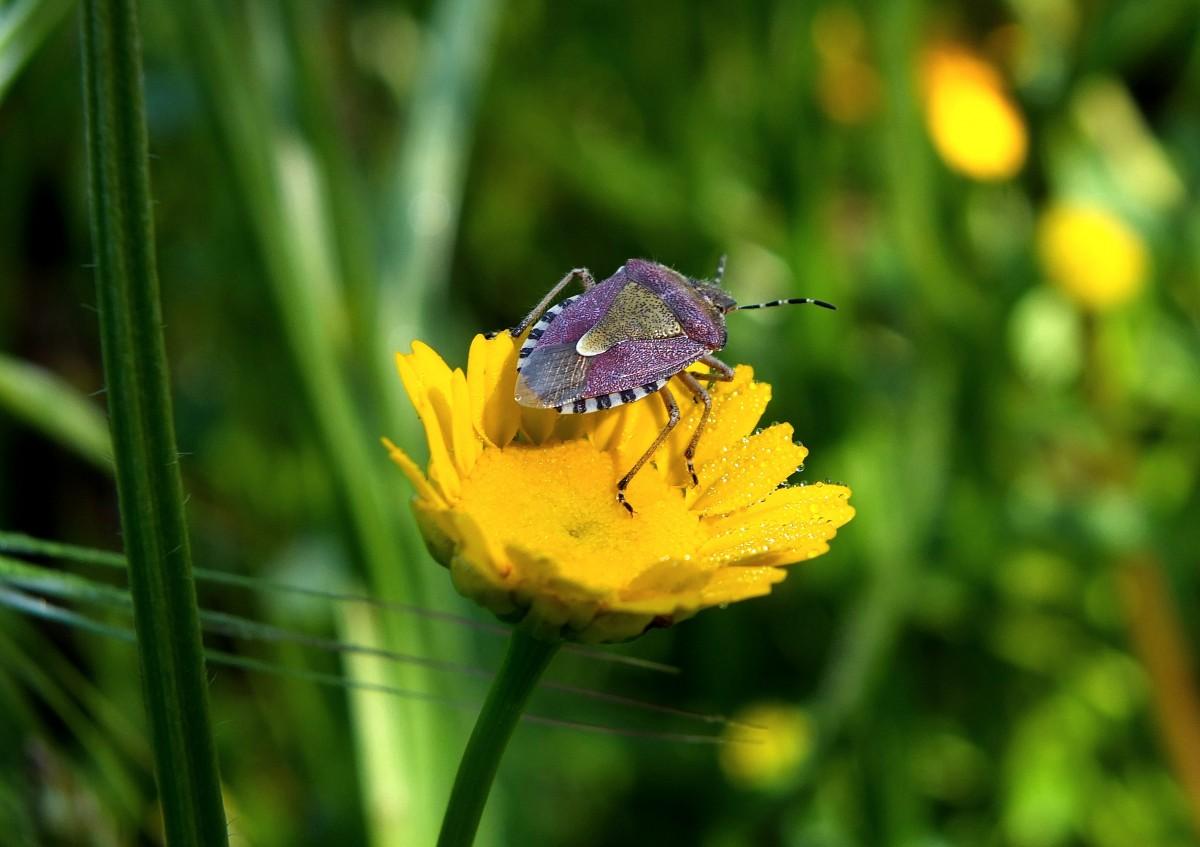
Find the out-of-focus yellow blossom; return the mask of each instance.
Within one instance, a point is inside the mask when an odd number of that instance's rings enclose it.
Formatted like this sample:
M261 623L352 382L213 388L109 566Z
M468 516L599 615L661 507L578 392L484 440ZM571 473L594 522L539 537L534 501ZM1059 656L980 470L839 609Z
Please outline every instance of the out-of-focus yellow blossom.
M813 723L805 711L793 705L779 702L761 702L748 707L735 716L735 721L726 732L726 744L721 747L720 764L730 781L747 787L768 788L781 784L793 775L811 751L813 736Z
M631 517L615 500L616 484L666 422L661 403L637 402L593 414L568 416L519 406L514 400L517 342L504 332L491 341L477 335L471 346L467 371L452 370L431 348L417 341L411 354L397 356L401 378L424 424L431 456L426 473L390 442L384 442L417 491L412 506L432 555L449 569L456 589L507 620L526 620L540 634L597 642L630 639L651 626L668 625L706 608L765 594L786 575L781 566L823 554L837 529L853 517L848 488L833 483L779 487L801 464L808 451L792 441L792 427L781 423L753 433L770 395L770 386L753 381L749 367L738 367L734 380L712 389L713 413L695 456L700 483L692 486L682 455L702 408L680 392L676 394L685 415L653 462L634 478L626 493L638 511Z
M962 46L942 45L926 50L921 61L921 83L927 127L938 154L949 167L977 180L1000 180L1010 178L1020 170L1026 158L1028 144L1026 127L1022 115L1009 96L1000 74L983 59Z
M849 125L861 124L875 114L879 107L881 85L877 71L868 60L866 29L858 12L850 6L833 5L820 8L814 15L812 37L820 63L816 79L816 94L820 106L833 121Z
M1063 204L1052 207L1043 214L1038 224L1038 251L1045 274L1065 293L1085 308L1102 311L1118 307L1135 297L1144 286L1148 267L1147 250L1138 233L1112 213L1102 207L1074 204Z

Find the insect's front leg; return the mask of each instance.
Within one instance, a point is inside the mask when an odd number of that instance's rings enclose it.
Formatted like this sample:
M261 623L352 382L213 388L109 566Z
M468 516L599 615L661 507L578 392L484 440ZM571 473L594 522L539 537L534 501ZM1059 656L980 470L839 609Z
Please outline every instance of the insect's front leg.
M706 354L697 361L713 370L699 378L706 382L705 388L710 391L715 382L731 382L734 377L734 369L711 354Z
M684 371L679 374L679 378L692 393L694 402L703 402L704 406L702 413L684 454L688 471L691 477L693 485L698 485L698 478L694 465L694 459L701 434L706 426L712 411L712 400L706 387L701 385L699 379L691 373Z
M526 316L520 323L508 330L513 337L518 337L540 318L545 311L552 305L564 288L568 286L575 278L579 278L585 292L596 284L588 268L575 268L566 274L542 299ZM496 336L499 332L488 333L488 339Z
M668 387L664 386L658 393L668 410L668 422L652 444L618 483L617 488L617 499L632 516L634 512L633 506L627 501L624 493L631 480L660 447L680 420L680 411Z

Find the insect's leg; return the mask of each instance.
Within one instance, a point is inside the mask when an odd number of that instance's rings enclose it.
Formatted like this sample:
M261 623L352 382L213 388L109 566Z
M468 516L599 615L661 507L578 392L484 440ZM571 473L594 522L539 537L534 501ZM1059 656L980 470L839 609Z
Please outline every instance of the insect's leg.
M694 485L698 485L698 478L694 465L694 458L699 440L711 414L712 406L712 400L707 390L693 374L683 370L678 376L692 393L694 402L703 402L704 408L684 454L690 476Z
M579 278L585 291L595 285L595 281L587 268L575 268L566 274L543 298L518 325L508 330L513 337L518 337L541 317L544 312L551 306L562 290L570 284L575 278Z
M632 507L625 497L624 492L632 479L661 446L680 419L680 411L669 389L665 385L658 393L668 410L668 422L652 444L618 483L617 488L617 499L632 515L634 511Z
M706 388L710 391L714 382L728 382L733 380L734 376L734 369L711 354L706 354L697 361L702 364L712 369L710 373L700 377L707 382Z

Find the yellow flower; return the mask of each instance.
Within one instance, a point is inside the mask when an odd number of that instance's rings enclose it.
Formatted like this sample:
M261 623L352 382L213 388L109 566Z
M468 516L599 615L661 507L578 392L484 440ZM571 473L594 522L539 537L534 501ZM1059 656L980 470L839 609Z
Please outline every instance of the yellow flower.
M754 382L749 367L738 367L734 380L713 388L713 413L695 458L700 484L692 486L682 456L701 407L677 393L684 417L655 459L634 478L627 493L637 512L631 517L616 501L616 484L666 422L661 403L639 401L606 411L570 416L519 406L514 399L516 344L506 332L491 340L478 335L471 345L467 371L453 370L429 347L416 341L411 354L397 356L400 375L426 430L430 456L427 473L385 438L389 451L416 488L413 509L432 555L449 569L456 589L507 620L526 619L541 633L596 642L629 639L653 625L669 625L705 608L763 595L786 575L781 566L823 554L837 529L853 516L847 487L829 484L778 487L803 463L807 450L792 441L792 427L779 423L752 434L771 394L768 384Z
M963 47L944 45L926 50L921 63L921 77L927 127L937 152L949 167L977 180L1000 180L1014 176L1024 164L1027 151L1027 132L1022 116L1009 97L999 73L989 64Z
M1142 240L1134 230L1109 211L1095 206L1063 204L1053 207L1042 215L1038 225L1038 249L1045 273L1060 289L1085 308L1101 311L1117 307L1131 300L1144 287L1148 265L1147 252Z
M720 750L720 765L730 781L748 787L767 788L779 785L793 775L811 751L813 740L813 723L805 711L793 705L777 702L761 702L752 705L738 713L726 734L727 743ZM746 726L758 728L747 731Z

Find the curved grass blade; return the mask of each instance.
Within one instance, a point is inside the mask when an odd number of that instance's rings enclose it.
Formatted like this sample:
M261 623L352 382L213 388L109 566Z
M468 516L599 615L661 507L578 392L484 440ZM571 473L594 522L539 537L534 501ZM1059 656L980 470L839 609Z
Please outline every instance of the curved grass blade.
M138 14L135 0L84 0L82 30L91 228L97 267L97 301L123 537L125 541L140 667L167 844L210 847L228 843L215 748L211 733L204 662L170 398L154 244Z
M148 757L142 758L134 750L132 756L122 756L109 731L68 693L66 681L46 667L47 652L22 649L25 633L19 638L9 631L0 641L0 663L26 686L44 705L50 714L68 728L111 795L111 799L128 819L136 820L143 814L140 784L143 767L148 766Z
M428 609L414 604L385 600L362 594L333 591L195 566L193 573L197 581L231 585L264 593L287 593L323 599L331 602L360 604L384 611L415 615L427 619L451 623L505 637L509 634L510 628L503 625L485 622L457 614ZM28 555L38 555L86 564L123 569L127 566L125 559L120 553L36 538L19 533L0 531L0 552ZM565 644L563 650L589 659L674 675L681 672L678 667L646 659L573 644Z
M482 679L491 679L495 673L485 668L460 662L426 657L375 646L325 638L223 612L199 609L202 630L238 639L292 644L338 654L354 654ZM129 594L122 589L73 574L45 568L0 554L0 584L7 583L44 594L72 600L97 603L127 611L130 607ZM540 689L645 712L661 714L704 723L748 729L752 727L719 715L702 713L585 687L543 679L539 684Z
M478 712L480 702L452 698L438 694L402 688L390 685L357 681L337 675L307 670L287 668L273 663L208 648L204 654L210 663L275 675L285 678L345 689L369 691L430 703L468 712ZM62 624L95 634L134 644L138 641L132 630L102 622L32 595L0 585L0 605L37 618ZM566 720L526 713L520 718L526 722L599 734L693 744L709 744L738 743L739 739L716 735L662 732Z

